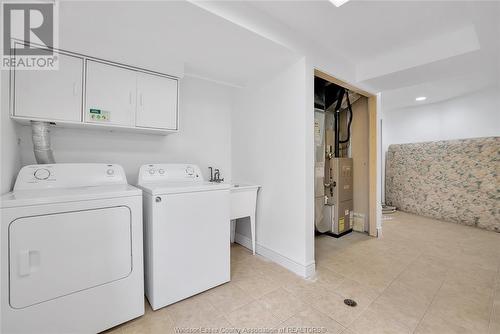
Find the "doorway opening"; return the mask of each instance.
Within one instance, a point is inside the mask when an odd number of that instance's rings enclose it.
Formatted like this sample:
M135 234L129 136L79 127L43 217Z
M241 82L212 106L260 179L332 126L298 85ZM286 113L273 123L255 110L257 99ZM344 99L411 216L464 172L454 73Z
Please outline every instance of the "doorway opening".
M314 152L315 218L314 222L315 236L315 243L324 239L327 244L345 243L351 240L360 240L369 236L377 236L377 145L376 96L363 91L315 69L314 86ZM320 257L321 247L316 247L315 258ZM327 241L333 237L339 241Z

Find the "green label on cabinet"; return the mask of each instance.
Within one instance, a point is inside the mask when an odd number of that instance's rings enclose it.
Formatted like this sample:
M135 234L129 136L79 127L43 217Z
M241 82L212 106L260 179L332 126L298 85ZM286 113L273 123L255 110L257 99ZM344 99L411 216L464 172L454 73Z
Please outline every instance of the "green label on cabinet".
M99 109L94 108L90 108L88 112L88 120L92 122L109 122L110 120L110 112Z

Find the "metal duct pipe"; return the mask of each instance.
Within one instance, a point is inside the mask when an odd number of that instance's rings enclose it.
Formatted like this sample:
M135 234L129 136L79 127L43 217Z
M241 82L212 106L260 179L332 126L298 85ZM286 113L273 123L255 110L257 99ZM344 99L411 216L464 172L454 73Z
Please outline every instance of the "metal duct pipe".
M334 125L335 129L334 152L335 157L340 157L340 110L342 103L343 98L345 93L345 90L342 86L338 91L337 100L336 98L337 103L334 110Z
M33 146L35 158L38 164L51 164L56 163L53 154L50 142L50 138L49 123L47 122L35 121L31 121L32 133Z

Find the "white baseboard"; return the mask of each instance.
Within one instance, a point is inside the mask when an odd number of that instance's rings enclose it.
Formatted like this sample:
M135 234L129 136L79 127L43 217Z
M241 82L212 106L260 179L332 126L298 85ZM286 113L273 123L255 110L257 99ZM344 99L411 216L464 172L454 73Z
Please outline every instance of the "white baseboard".
M294 261L276 252L257 243L256 246L256 253L276 263L300 276L306 278L313 276L315 273L315 261L305 266ZM251 250L252 246L250 238L239 233L235 233L234 241L242 246Z

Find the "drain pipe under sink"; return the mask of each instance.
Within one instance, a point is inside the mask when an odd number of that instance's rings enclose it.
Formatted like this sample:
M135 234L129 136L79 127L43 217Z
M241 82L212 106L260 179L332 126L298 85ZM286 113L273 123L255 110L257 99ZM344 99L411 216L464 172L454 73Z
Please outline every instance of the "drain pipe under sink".
M50 123L48 122L35 121L31 121L32 132L33 148L36 161L39 164L51 164L55 163L54 157L50 142L50 133L49 129Z

